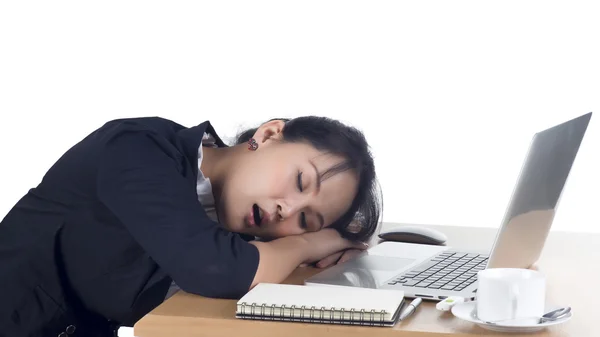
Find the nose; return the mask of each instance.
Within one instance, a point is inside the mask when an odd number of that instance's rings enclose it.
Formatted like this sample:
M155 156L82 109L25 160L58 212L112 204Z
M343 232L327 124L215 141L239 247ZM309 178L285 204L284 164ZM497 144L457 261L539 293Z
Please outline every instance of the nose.
M307 207L309 203L309 198L302 196L297 196L289 198L277 200L277 209L280 220L286 220L293 217Z

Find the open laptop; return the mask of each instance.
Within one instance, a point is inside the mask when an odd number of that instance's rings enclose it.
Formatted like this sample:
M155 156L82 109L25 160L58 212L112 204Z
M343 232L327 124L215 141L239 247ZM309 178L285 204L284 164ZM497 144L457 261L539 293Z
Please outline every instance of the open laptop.
M490 251L465 251L448 247L386 241L374 246L358 257L345 263L331 267L305 280L306 285L354 286L359 287L397 289L403 290L406 297L420 297L424 299L439 300L452 296L460 296L468 300L474 299L477 287L477 272L486 268L529 268L537 261L541 253L554 218L562 192L592 115L591 112L535 134L533 138L496 238Z

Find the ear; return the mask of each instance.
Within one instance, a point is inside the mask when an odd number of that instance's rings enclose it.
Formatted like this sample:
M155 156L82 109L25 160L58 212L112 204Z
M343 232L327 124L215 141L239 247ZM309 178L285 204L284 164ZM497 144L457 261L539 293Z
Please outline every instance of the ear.
M283 129L286 123L282 120L272 120L265 123L260 126L255 133L253 137L259 144L263 145L272 140L279 141L283 139Z

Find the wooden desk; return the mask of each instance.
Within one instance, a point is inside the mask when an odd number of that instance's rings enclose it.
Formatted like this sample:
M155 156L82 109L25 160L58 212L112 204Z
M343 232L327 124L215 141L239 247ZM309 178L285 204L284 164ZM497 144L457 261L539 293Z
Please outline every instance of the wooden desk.
M138 322L134 328L134 335L138 337L156 337L160 336L193 337L199 336L224 337L238 336L249 337L283 336L287 337L304 336L342 336L346 337L379 336L405 337L410 336L498 336L504 334L489 331L454 317L449 313L443 313L436 310L434 302L424 302L415 314L405 321L399 323L394 327L367 327L306 323L240 320L235 318L236 301L211 299L180 292L161 305ZM548 303L571 306L573 310L573 317L570 321L527 336L550 336L573 337L600 336L600 294L600 234L551 232L537 268L547 275ZM455 247L478 249L490 247L496 234L496 229L437 226L429 226L445 232L449 238L449 244ZM312 268L299 268L285 283L301 284L305 278L320 270Z

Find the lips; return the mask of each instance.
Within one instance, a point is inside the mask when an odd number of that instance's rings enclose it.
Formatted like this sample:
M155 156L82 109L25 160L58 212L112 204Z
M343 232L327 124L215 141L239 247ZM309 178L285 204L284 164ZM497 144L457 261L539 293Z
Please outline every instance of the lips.
M258 206L258 204L253 204L250 214L248 217L248 221L251 225L258 226L259 226L268 222L269 220L269 213L264 211L263 209Z
M253 207L253 218L256 225L260 226L262 219L261 211L257 204L254 204Z

